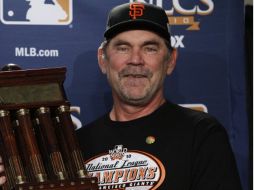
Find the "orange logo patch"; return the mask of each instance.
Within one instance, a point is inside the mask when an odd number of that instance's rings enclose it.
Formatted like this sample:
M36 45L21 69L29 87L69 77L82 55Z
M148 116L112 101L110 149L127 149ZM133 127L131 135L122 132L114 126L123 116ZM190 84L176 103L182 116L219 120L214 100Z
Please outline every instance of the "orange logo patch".
M143 15L144 5L139 3L134 3L130 4L130 9L129 14L131 18L132 16L132 19L136 19L138 17Z

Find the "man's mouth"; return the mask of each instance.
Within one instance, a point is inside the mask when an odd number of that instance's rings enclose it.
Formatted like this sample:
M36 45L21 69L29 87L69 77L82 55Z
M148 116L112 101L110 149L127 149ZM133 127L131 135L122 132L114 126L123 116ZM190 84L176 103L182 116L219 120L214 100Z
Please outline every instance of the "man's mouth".
M139 78L146 78L147 76L143 74L128 74L124 75L124 77L128 77Z

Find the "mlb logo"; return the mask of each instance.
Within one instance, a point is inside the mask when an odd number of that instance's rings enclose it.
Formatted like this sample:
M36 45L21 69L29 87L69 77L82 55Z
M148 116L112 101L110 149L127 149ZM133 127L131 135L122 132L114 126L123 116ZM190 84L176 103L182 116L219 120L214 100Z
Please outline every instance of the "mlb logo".
M71 23L73 18L73 0L0 0L0 16L1 22L5 24L22 25L67 25Z

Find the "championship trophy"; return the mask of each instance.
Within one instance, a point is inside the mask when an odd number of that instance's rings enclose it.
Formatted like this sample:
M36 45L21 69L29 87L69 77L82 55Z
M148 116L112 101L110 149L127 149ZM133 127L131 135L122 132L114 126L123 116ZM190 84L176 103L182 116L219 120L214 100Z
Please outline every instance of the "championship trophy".
M66 67L23 70L16 65L11 64L2 68L0 72L0 154L3 159L5 170L4 174L7 178L7 182L3 187L4 190L32 190L36 189L67 190L94 190L98 189L97 178L89 176L85 167L82 152L79 146L75 133L75 128L71 119L70 108L70 103L67 99L63 85L65 79Z

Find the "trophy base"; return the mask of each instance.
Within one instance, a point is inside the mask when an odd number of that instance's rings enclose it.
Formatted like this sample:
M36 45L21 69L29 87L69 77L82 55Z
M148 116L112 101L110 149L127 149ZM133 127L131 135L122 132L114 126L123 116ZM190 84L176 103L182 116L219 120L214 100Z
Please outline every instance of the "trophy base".
M97 179L98 178L92 177L87 177L89 178L85 178L76 180L71 180L55 181L51 181L39 183L27 183L23 184L15 185L15 188L12 190L39 190L37 189L46 190L98 190Z

